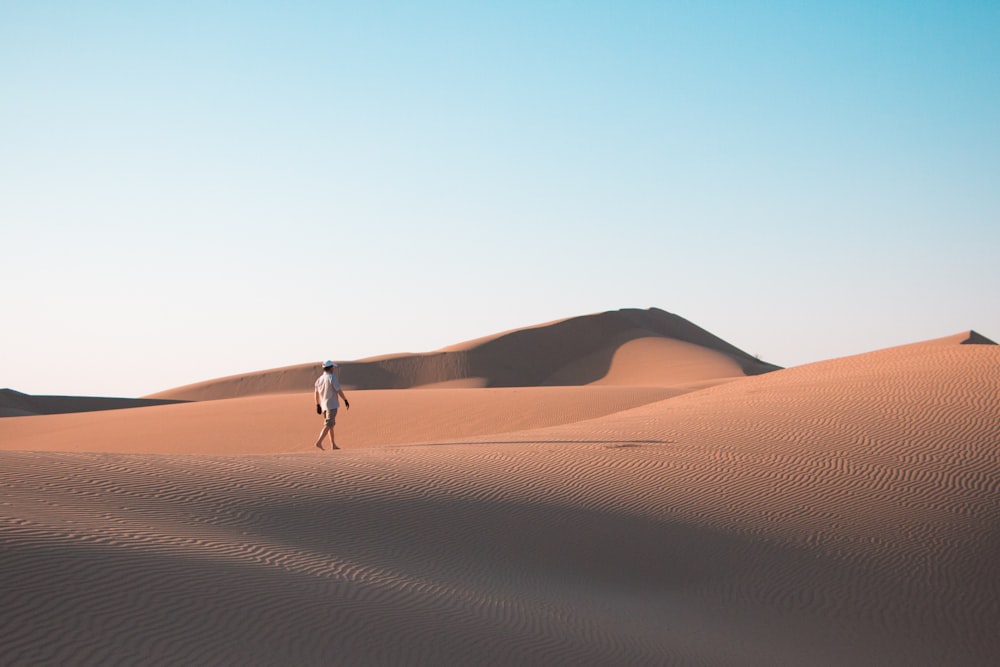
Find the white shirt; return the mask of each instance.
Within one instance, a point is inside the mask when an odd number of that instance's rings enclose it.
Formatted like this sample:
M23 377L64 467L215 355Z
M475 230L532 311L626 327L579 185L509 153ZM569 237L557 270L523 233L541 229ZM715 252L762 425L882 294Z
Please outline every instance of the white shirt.
M315 389L319 396L322 409L327 410L334 410L339 408L339 400L337 392L341 390L340 383L333 373L324 372L315 382Z

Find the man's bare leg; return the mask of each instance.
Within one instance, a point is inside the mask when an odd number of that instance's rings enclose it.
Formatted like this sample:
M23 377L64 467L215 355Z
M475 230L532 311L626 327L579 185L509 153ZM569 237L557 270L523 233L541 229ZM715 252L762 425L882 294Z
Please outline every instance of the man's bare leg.
M316 447L321 450L325 450L322 444L323 439L329 430L331 433L331 440L332 438L332 431L329 426L324 426L323 430L322 430L318 439L315 444Z

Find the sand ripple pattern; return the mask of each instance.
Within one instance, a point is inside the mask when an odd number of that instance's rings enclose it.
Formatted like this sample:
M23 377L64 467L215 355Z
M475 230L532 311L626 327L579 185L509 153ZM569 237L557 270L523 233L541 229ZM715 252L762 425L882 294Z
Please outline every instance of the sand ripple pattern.
M576 424L428 445L362 449L325 456L216 457L34 452L0 452L0 664L497 665L993 665L1000 653L1000 348L927 343L755 377Z

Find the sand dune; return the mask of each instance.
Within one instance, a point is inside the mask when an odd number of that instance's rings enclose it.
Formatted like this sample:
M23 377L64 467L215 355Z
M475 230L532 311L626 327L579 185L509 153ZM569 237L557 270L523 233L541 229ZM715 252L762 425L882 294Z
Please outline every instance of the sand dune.
M664 387L603 385L422 391L357 391L344 425L345 452L254 456L157 455L124 448L115 453L41 451L63 428L96 437L120 418L169 426L186 414L187 434L238 427L239 416L278 420L311 408L308 394L273 395L81 415L0 419L0 443L15 437L32 446L0 453L0 590L1 664L95 664L816 665L993 665L1000 650L1000 348L966 334L729 381L686 393ZM642 379L646 346L673 345L641 336L617 346L604 374ZM13 434L31 420L51 425L49 435ZM373 435L349 430L353 419Z
M653 308L648 310L626 309L579 317L506 332L448 347L433 353L392 355L341 363L338 375L346 389L397 389L419 387L510 387L603 384L673 386L682 383L765 373L779 368L753 357L677 315ZM211 380L152 394L150 398L190 400L213 400L270 393L295 392L310 386L321 370L318 362ZM616 357L638 341L647 341L640 364L627 364L609 372ZM629 369L641 373L639 381Z
M0 389L0 417L44 415L109 410L113 410L169 404L178 402L171 400L92 397L68 396L43 396L29 395L9 389Z

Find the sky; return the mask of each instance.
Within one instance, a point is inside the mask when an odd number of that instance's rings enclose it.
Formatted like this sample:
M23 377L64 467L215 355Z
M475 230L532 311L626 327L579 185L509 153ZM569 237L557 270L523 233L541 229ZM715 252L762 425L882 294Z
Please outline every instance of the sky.
M1000 341L1000 2L816 2L628 1L373 2L170 2L0 0L0 386L32 394L139 396L211 378L322 360L427 351L498 332L611 309L657 307L680 315L753 355L788 367L973 330Z

